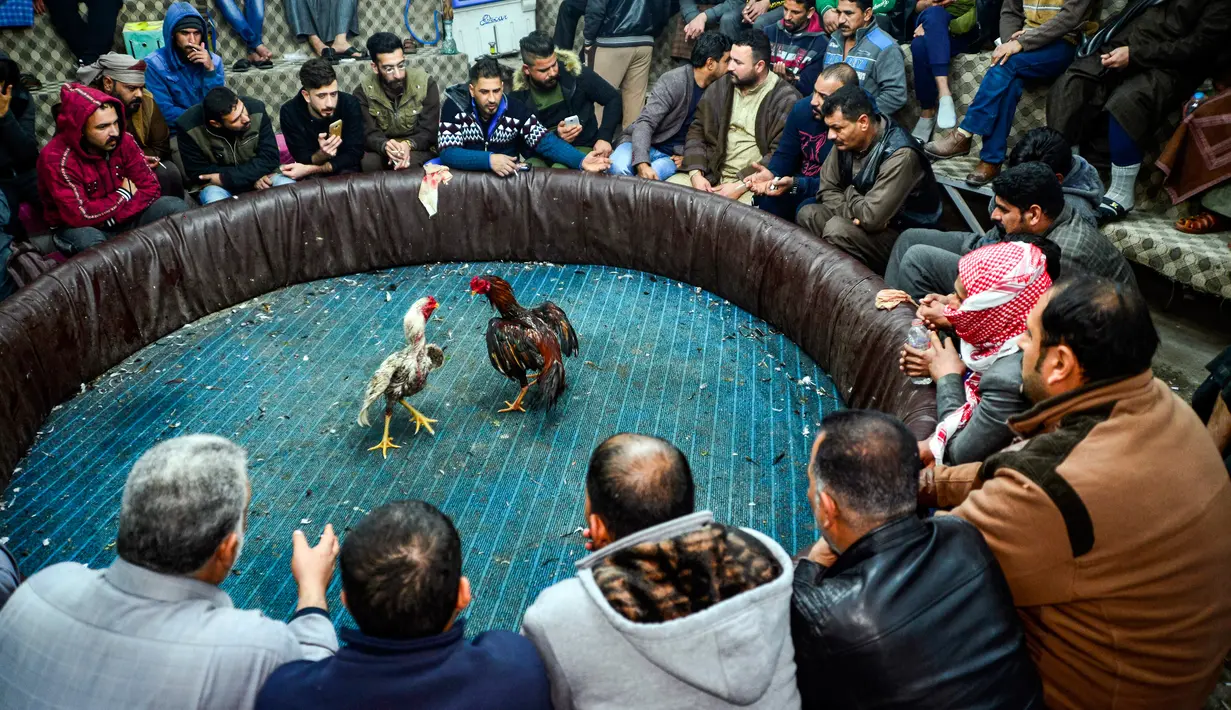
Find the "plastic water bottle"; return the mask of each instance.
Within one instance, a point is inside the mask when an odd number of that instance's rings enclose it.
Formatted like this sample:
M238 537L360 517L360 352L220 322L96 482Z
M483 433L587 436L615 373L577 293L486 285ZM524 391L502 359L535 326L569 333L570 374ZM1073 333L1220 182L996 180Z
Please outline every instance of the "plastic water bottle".
M1199 91L1194 94L1184 110L1184 115L1187 116L1197 109L1205 99L1206 95L1202 92Z
M913 320L906 341L906 345L917 350L928 350L931 346L931 333L920 318ZM933 381L929 375L922 377L912 377L911 380L914 385L921 386L931 385Z

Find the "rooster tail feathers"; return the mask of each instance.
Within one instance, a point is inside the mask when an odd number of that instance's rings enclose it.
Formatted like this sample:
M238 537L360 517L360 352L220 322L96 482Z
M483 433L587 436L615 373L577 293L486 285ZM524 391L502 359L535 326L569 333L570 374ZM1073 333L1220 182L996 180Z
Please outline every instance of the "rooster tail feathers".
M540 372L537 383L541 390L547 409L552 408L558 399L562 395L566 388L565 370L561 361L557 360L548 364L546 368Z

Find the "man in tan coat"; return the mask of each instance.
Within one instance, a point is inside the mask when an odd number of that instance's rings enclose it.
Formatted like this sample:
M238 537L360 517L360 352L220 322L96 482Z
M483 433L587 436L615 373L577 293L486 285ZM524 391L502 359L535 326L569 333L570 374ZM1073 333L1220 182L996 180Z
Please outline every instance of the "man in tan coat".
M1009 423L1023 440L979 463L923 471L920 498L924 505L947 507L979 528L1003 568L1024 626L1028 645L1042 678L1049 708L1155 709L1201 707L1213 687L1231 643L1231 484L1219 454L1195 413L1149 370L1159 340L1144 302L1134 289L1086 276L1054 286L1035 306L1020 344L1023 354L1023 390L1035 406Z

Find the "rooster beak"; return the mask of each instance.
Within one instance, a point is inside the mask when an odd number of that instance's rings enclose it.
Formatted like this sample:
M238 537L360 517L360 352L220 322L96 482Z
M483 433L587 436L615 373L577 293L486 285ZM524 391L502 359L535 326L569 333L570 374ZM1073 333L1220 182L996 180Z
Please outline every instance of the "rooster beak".
M473 297L479 295L477 290L473 290L473 288L470 292L470 295Z

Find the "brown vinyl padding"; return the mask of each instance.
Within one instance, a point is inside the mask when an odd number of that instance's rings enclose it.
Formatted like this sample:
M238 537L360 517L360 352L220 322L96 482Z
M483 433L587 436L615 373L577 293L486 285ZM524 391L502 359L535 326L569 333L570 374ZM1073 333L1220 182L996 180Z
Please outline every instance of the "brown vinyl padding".
M725 198L650 181L540 169L505 179L484 173L457 173L439 192L439 213L430 220L416 196L423 172L382 173L308 182L255 193L168 218L126 234L69 261L0 304L0 487L5 486L51 409L79 392L81 387L148 344L194 320L269 291L302 282L372 270L434 262L529 261L616 266L648 272L705 288L781 329L831 375L848 407L875 408L897 415L921 438L935 425L934 389L914 387L897 369L898 354L911 320L910 308L875 311L874 296L885 283L857 261L800 228Z

